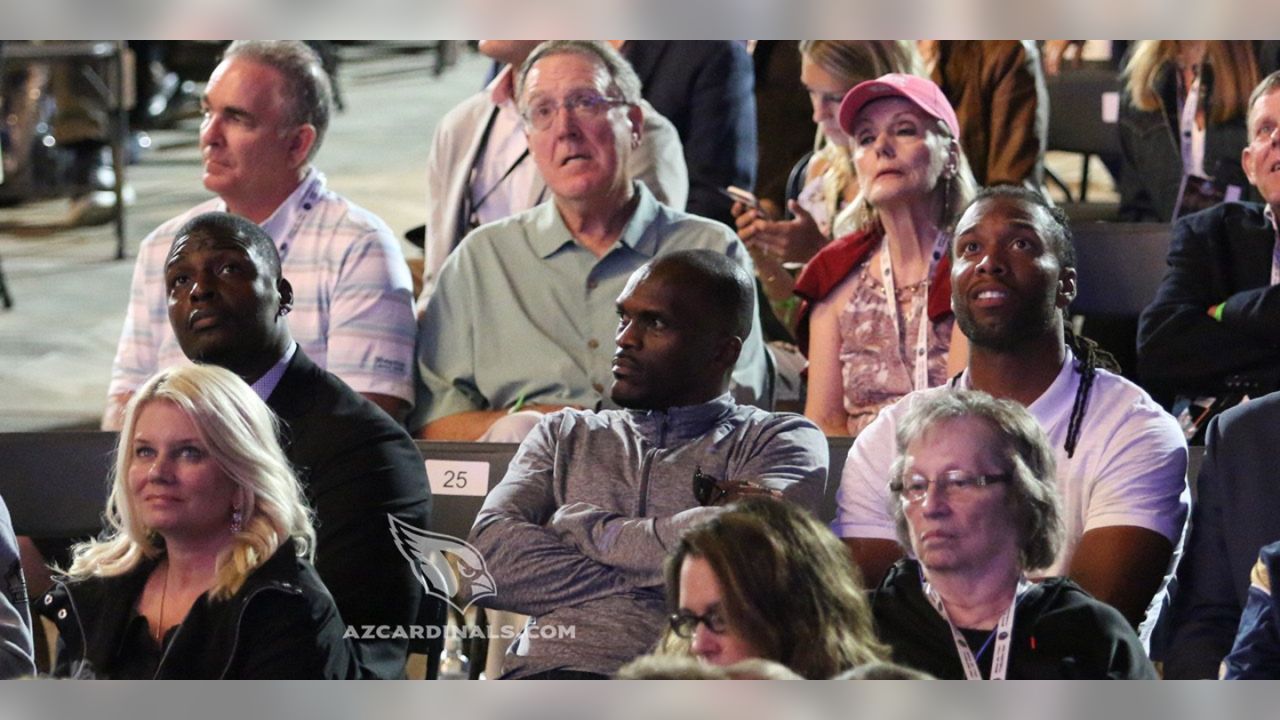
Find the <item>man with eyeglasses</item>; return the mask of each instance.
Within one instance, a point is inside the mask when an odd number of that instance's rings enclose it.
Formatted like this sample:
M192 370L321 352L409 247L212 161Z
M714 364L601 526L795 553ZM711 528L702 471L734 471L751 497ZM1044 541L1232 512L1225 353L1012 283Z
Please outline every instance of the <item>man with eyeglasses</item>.
M1248 113L1249 143L1241 154L1245 171L1267 204L1226 203L1185 218L1175 226L1168 273L1156 301L1144 314L1139 353L1146 352L1146 369L1185 381L1189 389L1197 379L1225 381L1231 372L1280 382L1280 233L1276 228L1276 213L1280 208L1280 71L1267 76L1253 92ZM1277 489L1275 440L1280 421L1280 394L1263 385L1243 392L1255 398L1226 411L1207 422L1206 452L1197 482L1198 496L1192 514L1186 552L1179 566L1165 661L1166 676L1181 679L1215 678L1240 625L1246 641L1259 623L1265 628L1268 616L1245 610L1251 601L1251 576L1263 546L1280 539L1280 493ZM1260 645L1238 646L1223 668L1232 678L1255 670L1240 663L1257 659Z
M956 223L952 247L951 297L958 324L971 344L966 370L949 384L1022 403L1043 427L1055 450L1066 537L1052 565L1042 571L1044 576L1068 576L1100 600L1112 605L1136 626L1160 588L1183 529L1187 506L1183 498L1188 451L1174 420L1139 387L1101 367L1096 346L1067 332L1063 311L1076 295L1075 254L1065 216L1037 193L1012 186L999 186L981 191ZM855 440L843 470L833 530L845 540L869 585L875 585L902 554L889 510L889 475L897 426L916 403L944 389L934 388L914 392L886 409Z
M515 78L528 55L541 42L536 40L480 40L479 51L504 66L486 87L448 112L436 128L427 165L428 215L425 227L423 289L419 297L420 310L434 290L438 274L447 257L470 231L483 224L499 220L531 208L547 199L549 190L529 154L529 149L515 95ZM631 176L643 182L660 203L684 211L689 191L689 179L679 134L673 124L641 99L644 126L640 145L627 159Z
M827 444L817 427L800 415L771 413L735 402L729 393L729 376L755 318L753 276L733 260L711 249L662 254L633 273L616 300L616 334L611 366L611 400L622 409L596 411L569 409L544 416L523 443L501 483L488 494L469 537L496 581L496 594L476 604L532 616L505 659L503 678L582 678L607 676L654 645L664 627L663 561L685 529L720 512L722 507L745 496L767 496L815 511L823 496L828 464Z
M644 112L639 102L639 82L626 62L608 44L589 41L551 41L532 51L515 83L530 154L551 194L550 200L526 212L481 227L468 236L442 267L436 287L419 320L420 415L414 425L425 439L519 441L541 414L566 407L595 408L616 406L606 392L611 376L609 342L617 323L612 304L630 274L648 260L676 250L702 248L725 254L750 272L752 266L744 247L725 226L663 206L643 183L634 181L628 160L643 141ZM733 373L734 395L740 402L769 405L767 360L755 312Z

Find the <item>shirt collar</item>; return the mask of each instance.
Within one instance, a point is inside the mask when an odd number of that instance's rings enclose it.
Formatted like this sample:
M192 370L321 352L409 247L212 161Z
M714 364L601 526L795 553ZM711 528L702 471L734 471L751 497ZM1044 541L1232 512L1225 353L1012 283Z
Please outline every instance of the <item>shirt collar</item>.
M712 400L698 405L674 407L663 410L627 410L627 419L632 428L651 444L662 446L672 441L684 441L704 436L717 424L732 413L737 405L728 392Z
M1050 409L1059 405L1063 397L1069 397L1075 390L1073 377L1076 364L1075 354L1065 344L1065 357L1057 375L1048 388L1027 407L1028 411L1036 418L1045 417ZM967 366L956 385L960 389L972 389L970 372Z
M317 186L317 190L324 187L325 181L323 174L311 166L300 183L283 203L260 226L276 241L277 245L287 240L286 233L294 226L295 220L299 214L311 209L311 201L307 201L307 197L314 181Z
M287 369L297 350L298 346L297 342L291 342L290 346L278 362L261 377L251 385L251 389L265 402L275 390Z
M659 240L660 228L651 227L659 212L660 205L644 183L632 180L633 192L639 198L636 207L619 237L619 243L650 257L655 255ZM553 198L538 206L532 211L534 233L531 240L534 250L544 259L549 257L574 240L563 220Z
M1277 237L1277 243L1280 243L1280 228L1277 227L1277 223L1275 213L1270 204L1266 204L1264 207L1264 215L1273 231Z
M497 74L486 88L494 105L512 104L514 107L514 68L508 63Z

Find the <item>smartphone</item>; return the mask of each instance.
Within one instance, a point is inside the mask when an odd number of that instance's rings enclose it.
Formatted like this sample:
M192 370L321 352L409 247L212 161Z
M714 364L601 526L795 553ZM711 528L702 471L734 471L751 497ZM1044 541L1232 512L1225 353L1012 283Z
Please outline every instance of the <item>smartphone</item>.
M742 203L760 212L762 211L758 198L751 192L731 185L726 188L721 189L720 192L734 201Z

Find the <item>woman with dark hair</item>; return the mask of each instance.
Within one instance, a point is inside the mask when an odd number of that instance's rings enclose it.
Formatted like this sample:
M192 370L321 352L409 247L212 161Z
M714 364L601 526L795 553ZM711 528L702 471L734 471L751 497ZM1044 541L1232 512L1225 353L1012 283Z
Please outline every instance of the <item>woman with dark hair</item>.
M688 652L711 664L726 666L756 657L781 663L807 679L825 679L857 666L886 659L885 648L876 640L861 581L841 542L808 512L791 504L767 498L752 498L735 503L729 510L686 534L666 564L666 585L671 627L665 647L669 650L679 645L677 638L688 641Z
M223 368L196 365L164 370L145 383L127 405L106 513L109 529L104 537L74 547L72 565L58 585L39 604L40 612L56 623L61 635L55 675L120 679L268 679L353 679L359 671L333 600L310 563L315 535L301 488L278 443L275 417L244 381Z
M1092 598L1072 581L1061 577L1033 583L1027 573L1052 564L1064 534L1055 481L1055 455L1039 423L1021 405L976 391L952 390L923 397L904 418L896 434L898 457L891 470L890 501L901 544L915 557L897 562L874 593L872 605L879 636L892 648L893 660L943 679L1155 679L1155 674L1133 629L1117 610Z

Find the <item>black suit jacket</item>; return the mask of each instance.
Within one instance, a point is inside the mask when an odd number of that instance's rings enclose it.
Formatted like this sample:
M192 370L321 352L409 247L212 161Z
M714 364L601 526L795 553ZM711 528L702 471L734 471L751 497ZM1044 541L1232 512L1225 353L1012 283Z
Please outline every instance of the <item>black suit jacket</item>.
M1256 380L1264 393L1276 389L1275 380L1280 373L1280 286L1271 287L1270 280L1275 233L1263 214L1264 205L1250 203L1225 203L1181 219L1174 225L1166 273L1156 297L1140 318L1138 340L1139 368L1144 381L1160 391L1189 395L1218 393L1229 376L1240 375ZM1219 303L1225 303L1221 323L1209 316L1206 310Z
M334 376L313 363L299 348L267 403L280 416L286 454L295 467L315 511L317 539L315 567L334 598L344 623L355 626L370 625L407 626L418 623L424 593L409 564L394 545L387 514L426 530L430 516L430 492L421 455L407 432L385 413ZM385 678L403 677L408 648L407 640L361 640L354 643L367 674Z
M642 41L628 40L621 51L641 79L643 97L677 128L688 168L690 186L686 210L691 213L721 221L734 228L730 202L719 190L731 184L750 191L755 185L757 157L757 133L752 60L742 43L733 41Z
M1170 632L1165 661L1166 679L1216 678L1220 660L1230 651L1247 598L1250 574L1262 546L1280 539L1280 486L1273 449L1280 424L1280 393L1274 393L1232 409L1213 419L1208 426L1206 454L1197 481L1197 501L1193 507L1185 551L1176 573L1176 589L1169 618Z

